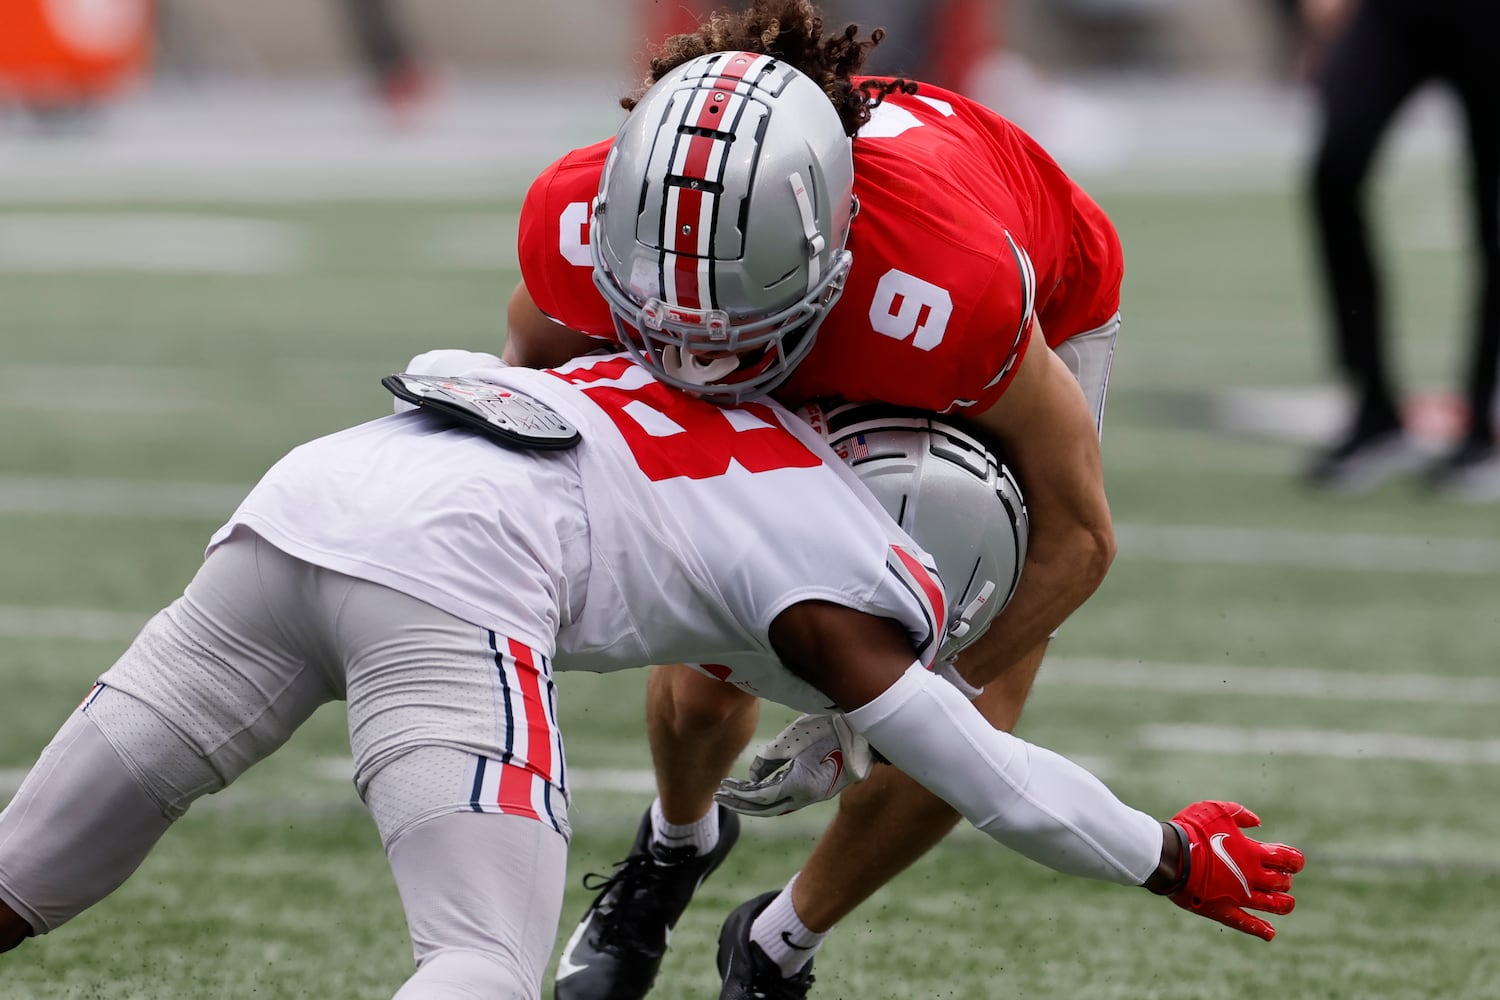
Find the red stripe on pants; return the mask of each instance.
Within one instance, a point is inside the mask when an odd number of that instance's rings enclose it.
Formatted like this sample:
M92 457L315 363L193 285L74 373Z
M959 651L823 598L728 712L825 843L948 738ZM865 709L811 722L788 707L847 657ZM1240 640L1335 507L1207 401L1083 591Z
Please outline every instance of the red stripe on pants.
M553 780L553 735L541 686L542 682L532 650L513 639L508 639L509 652L517 664L517 679L525 708L526 720L524 759L528 768L550 782Z
M532 803L532 788L535 777L526 769L512 765L502 765L501 770L497 804L503 813L541 820Z

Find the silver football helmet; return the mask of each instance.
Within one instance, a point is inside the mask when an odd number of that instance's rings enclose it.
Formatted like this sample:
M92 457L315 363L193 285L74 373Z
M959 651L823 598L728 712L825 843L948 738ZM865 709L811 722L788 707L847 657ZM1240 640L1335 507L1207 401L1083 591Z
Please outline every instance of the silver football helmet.
M590 232L594 281L610 306L619 338L662 381L718 402L732 402L773 389L784 381L812 346L819 324L839 295L852 260L844 246L854 210L852 148L832 102L811 78L773 57L746 52L716 52L696 58L673 69L647 91L621 127L606 161Z
M806 406L800 411L850 466L890 515L916 543L933 556L944 588L949 617L937 658L950 660L984 633L1015 592L1027 548L1029 524L1024 498L1013 474L991 448L963 428L932 414L878 404L842 404L830 407Z

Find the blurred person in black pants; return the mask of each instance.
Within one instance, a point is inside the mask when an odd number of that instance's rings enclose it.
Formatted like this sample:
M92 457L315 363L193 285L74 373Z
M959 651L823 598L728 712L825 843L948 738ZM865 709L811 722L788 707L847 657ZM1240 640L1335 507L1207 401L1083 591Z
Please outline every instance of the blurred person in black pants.
M434 86L430 74L416 54L410 33L396 8L395 0L341 0L342 12L360 60L373 85L375 94L398 124L406 124L409 117L433 95Z
M1495 0L1301 0L1312 44L1322 57L1315 69L1324 124L1311 178L1312 208L1324 265L1340 366L1354 394L1357 410L1346 435L1318 457L1310 472L1316 485L1351 492L1373 488L1391 476L1419 468L1424 460L1403 429L1398 398L1387 364L1385 323L1380 278L1372 253L1365 209L1365 182L1379 144L1399 107L1422 85L1435 79L1453 88L1464 110L1478 266L1473 345L1467 376L1468 428L1454 447L1427 470L1427 483L1439 491L1471 499L1500 499L1500 461L1495 438L1497 368L1500 364L1500 3Z

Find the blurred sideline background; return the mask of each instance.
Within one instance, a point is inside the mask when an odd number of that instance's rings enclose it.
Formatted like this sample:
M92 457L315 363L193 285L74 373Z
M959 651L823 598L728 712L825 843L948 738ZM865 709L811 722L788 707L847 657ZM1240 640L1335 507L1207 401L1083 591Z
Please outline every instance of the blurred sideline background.
M1249 998L1491 998L1500 994L1493 899L1500 890L1500 678L1500 536L1493 507L1441 501L1400 480L1359 498L1309 494L1300 480L1308 453L1343 421L1302 192L1314 123L1310 96L1277 4L1255 0L967 0L930 52L955 83L1031 130L1112 214L1127 248L1124 319L1105 429L1106 477L1121 549L1107 582L1056 639L1020 734L1086 762L1132 803L1164 815L1199 797L1241 798L1266 818L1266 835L1308 850L1298 907L1269 948L1131 892L1062 879L963 830L854 916L818 956L816 997ZM0 644L0 801L7 800L56 726L152 613L176 596L198 565L204 542L266 466L298 442L389 410L379 378L432 346L499 350L515 267L515 221L528 181L554 157L614 132L649 38L683 9L628 0L422 0L392 7L407 44L356 30L345 0L0 0ZM373 829L351 787L342 709L333 705L231 790L197 804L123 890L61 931L0 958L0 995L9 998L389 996L411 967L403 920ZM1392 352L1418 429L1434 447L1450 434L1469 313L1467 231L1454 111L1445 94L1425 92L1402 113L1376 175L1374 220L1390 253ZM561 705L575 790L566 930L588 902L577 879L622 857L651 786L641 718L645 674L561 677ZM677 929L656 993L663 1000L714 995L713 946L726 912L788 878L828 814L756 822ZM767 706L761 735L775 734L786 715Z
M527 177L567 144L612 129L621 115L612 103L640 80L647 39L691 24L694 10L712 5L648 0L574 0L554 5L453 0L400 4L390 0L270 0L252 5L223 0L3 0L12 29L0 34L0 101L4 101L5 192L15 195L117 190L161 197L199 188L248 195L277 182L399 184L437 196L482 191L485 179ZM901 4L839 0L829 23L878 24L864 13L909 9L932 35L931 58L895 68L977 96L1029 129L1074 173L1212 167L1240 174L1288 164L1306 143L1307 114L1295 46L1277 0L946 0ZM24 141L59 132L72 141L53 148ZM899 49L893 37L876 54Z

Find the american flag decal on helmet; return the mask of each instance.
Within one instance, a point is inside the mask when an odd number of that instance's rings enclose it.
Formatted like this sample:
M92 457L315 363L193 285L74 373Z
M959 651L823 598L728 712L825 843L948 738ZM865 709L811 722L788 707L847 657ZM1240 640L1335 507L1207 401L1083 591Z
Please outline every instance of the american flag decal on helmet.
M863 433L859 433L850 438L839 440L835 446L836 453L847 462L853 463L869 457L869 449L867 439Z
M751 91L776 61L770 57L746 52L728 52L701 78L712 86L699 86L682 105L664 196L662 216L660 278L664 301L695 310L717 308L713 248L725 162Z
M887 553L887 567L918 602L927 623L927 633L916 642L918 657L930 668L947 616L945 595L934 568L930 562L921 562L913 552L892 544Z

